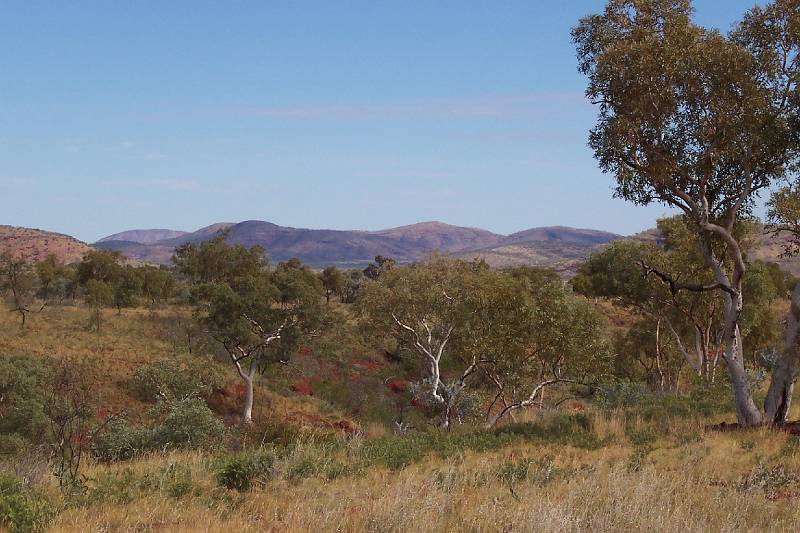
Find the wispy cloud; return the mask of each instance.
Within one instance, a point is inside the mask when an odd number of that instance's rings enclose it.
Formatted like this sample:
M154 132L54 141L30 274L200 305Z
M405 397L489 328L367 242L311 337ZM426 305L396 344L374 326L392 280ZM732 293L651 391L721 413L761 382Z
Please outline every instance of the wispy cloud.
M110 180L102 180L99 184L109 187L125 187L148 188L160 188L175 191L191 191L198 190L200 185L197 181L184 179L112 179Z
M0 186L11 187L20 187L32 184L34 181L32 178L20 176L0 176Z
M163 118L185 116L200 117L223 117L268 118L286 120L369 120L389 119L400 120L417 119L519 117L527 117L548 113L563 106L573 106L585 103L584 95L579 92L541 92L512 95L495 95L443 98L400 102L386 102L304 103L271 105L267 104L237 105L212 109L179 109L168 111L157 111L146 114L151 118Z
M399 103L368 104L364 103L289 105L271 106L251 106L231 110L231 112L245 116L290 119L351 119L360 120L383 119L410 119L433 118L525 116L542 112L559 105L572 105L583 100L582 93L535 93L524 95L511 95L445 99Z

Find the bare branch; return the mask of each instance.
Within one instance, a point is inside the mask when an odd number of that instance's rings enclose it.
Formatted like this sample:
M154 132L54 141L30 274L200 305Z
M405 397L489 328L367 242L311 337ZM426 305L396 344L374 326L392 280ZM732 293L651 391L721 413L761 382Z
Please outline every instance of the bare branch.
M732 295L737 292L728 285L720 282L708 284L686 283L677 281L667 274L655 268L648 265L642 260L638 263L643 267L645 278L651 274L655 275L663 282L669 286L671 294L675 295L682 290L694 292L701 292L718 290L722 290Z

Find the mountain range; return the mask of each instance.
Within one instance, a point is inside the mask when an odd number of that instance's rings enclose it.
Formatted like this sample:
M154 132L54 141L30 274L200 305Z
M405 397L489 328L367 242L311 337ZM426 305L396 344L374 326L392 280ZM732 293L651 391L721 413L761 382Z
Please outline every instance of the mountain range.
M559 226L535 228L508 235L503 235L477 228L453 226L439 222L426 222L378 231L350 231L290 228L262 221L247 221L238 223L218 223L189 232L166 229L131 230L107 236L90 245L67 235L35 229L0 225L0 255L9 252L12 256L32 261L44 259L50 253L67 263L78 261L93 248L119 251L134 263L168 264L177 246L187 242L199 243L225 231L228 242L263 247L272 263L295 257L316 268L333 265L343 268L361 268L378 255L389 256L400 262L414 261L436 251L467 260L483 259L496 268L519 265L544 266L556 269L566 277L572 275L591 252L609 242L619 239L659 241L658 232L654 229L626 237L608 232ZM800 276L800 258L779 258L786 237L763 236L749 253L750 258L777 262L785 269Z
M400 262L407 262L419 259L434 251L464 258L482 258L497 266L533 264L571 270L595 247L623 237L616 234L597 230L562 227L535 228L508 235L497 234L483 229L454 226L438 222L426 222L378 231L359 231L308 229L286 227L263 221L247 221L238 223L220 223L187 233L170 230L132 230L104 237L94 244L96 248L115 250L130 258L157 264L168 263L176 246L189 242L201 242L212 237L222 231L226 232L228 242L248 246L258 245L264 248L271 261L276 262L295 257L312 266L360 267L369 263L378 255L391 257Z

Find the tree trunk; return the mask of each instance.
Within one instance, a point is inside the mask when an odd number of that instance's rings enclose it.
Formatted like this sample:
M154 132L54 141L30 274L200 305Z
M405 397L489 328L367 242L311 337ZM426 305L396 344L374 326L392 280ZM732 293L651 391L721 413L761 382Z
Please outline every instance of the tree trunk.
M790 308L787 318L787 326L784 349L773 370L770 386L765 401L765 419L768 423L781 425L786 422L792 398L798 352L798 341L800 341L800 283L798 283L793 290Z
M249 375L244 379L246 391L242 419L245 424L252 424L252 413L254 394L253 375Z
M741 335L737 322L740 306L731 304L730 309L726 311L726 334L725 349L723 356L730 378L734 397L737 419L740 426L747 427L761 424L762 420L761 413L753 400L745 369ZM741 302L741 297L732 300Z
M734 264L730 279L724 269L721 261L717 261L710 243L702 232L700 238L701 251L708 266L712 269L716 282L726 288L722 291L724 326L724 348L723 357L731 382L738 422L740 426L747 427L761 424L763 416L753 400L745 369L744 355L739 322L743 306L742 285L742 278L745 272L745 266L736 242L728 242L728 251ZM732 251L731 246L737 246Z

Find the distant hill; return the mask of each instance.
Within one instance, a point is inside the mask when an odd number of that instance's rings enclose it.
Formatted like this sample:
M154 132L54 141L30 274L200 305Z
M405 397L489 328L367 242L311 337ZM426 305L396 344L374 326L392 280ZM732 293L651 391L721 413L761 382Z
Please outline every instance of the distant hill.
M591 229L576 228L561 226L552 226L550 227L543 227L526 230L512 234L506 240L507 244L521 244L537 242L548 242L561 243L579 246L593 246L605 243L622 238L623 236L609 232Z
M168 263L175 247L186 242L200 242L212 237L221 230L226 230L228 242L249 246L258 245L264 248L271 260L277 262L296 257L313 266L337 265L343 267L365 266L377 255L389 256L402 263L417 260L434 251L467 258L482 258L496 266L527 264L569 269L585 257L593 247L622 237L616 234L594 230L563 227L536 228L506 236L475 228L454 226L438 222L426 222L378 231L357 231L306 229L286 227L263 221L246 221L235 224L225 223L212 225L190 233L149 243L120 239L119 236L136 235L136 230L107 237L95 244L98 248L117 250L131 258L154 263Z
M410 249L425 250L446 250L450 252L456 252L469 249L489 247L505 241L507 237L477 228L458 227L439 222L424 222L406 226L373 232L370 234L395 239Z
M534 228L510 235L497 245L479 249L461 252L455 255L467 259L479 258L496 267L506 267L523 265L551 267L567 276L574 274L579 266L593 250L611 241L626 238L618 234L590 229L583 229L558 226Z
M97 242L114 241L120 241L144 244L151 244L159 241L181 237L188 232L165 229L147 229L145 230L132 230L114 234L103 238Z
M533 228L506 236L475 228L454 226L438 222L426 222L378 231L355 231L308 229L286 227L263 221L246 221L238 223L217 223L189 233L169 229L127 231L105 237L93 245L97 249L117 250L133 261L155 264L169 264L176 246L189 242L202 242L225 230L229 242L249 246L258 245L264 248L271 261L277 262L296 257L314 267L336 265L342 268L362 267L372 261L376 255L390 256L400 262L419 260L434 251L469 260L482 259L495 267L524 265L554 268L566 277L572 276L589 254L613 240L626 239L660 242L658 230L650 229L628 237L604 231L557 226ZM0 254L8 250L16 257L37 261L52 253L67 263L79 261L93 247L70 236L34 229L0 225ZM760 238L749 254L752 259L776 262L789 272L800 276L800 258L779 259L785 237L766 236ZM167 236L163 239L149 242L159 236Z
M91 246L70 236L37 229L0 225L0 255L8 252L15 258L30 261L41 261L51 253L65 263L71 263L80 261L86 253L92 250Z

